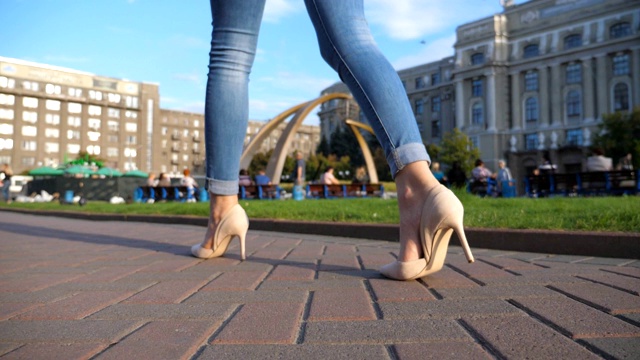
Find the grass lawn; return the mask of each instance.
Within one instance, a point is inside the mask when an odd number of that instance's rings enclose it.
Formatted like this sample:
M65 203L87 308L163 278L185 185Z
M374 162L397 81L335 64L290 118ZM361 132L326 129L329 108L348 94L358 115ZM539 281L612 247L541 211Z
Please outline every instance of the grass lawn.
M481 198L462 192L457 193L465 207L465 226L483 228L538 229L599 231L640 232L640 197L543 198L539 199L518 198L508 199ZM338 222L373 223L398 224L397 200L370 199L344 199L295 201L291 200L250 200L240 201L250 218L259 218ZM168 214L202 216L208 216L208 203L169 203L113 205L103 202L89 202L83 207L54 203L24 204L26 203L0 204L0 208L9 207L31 209L93 212L98 213L141 214Z

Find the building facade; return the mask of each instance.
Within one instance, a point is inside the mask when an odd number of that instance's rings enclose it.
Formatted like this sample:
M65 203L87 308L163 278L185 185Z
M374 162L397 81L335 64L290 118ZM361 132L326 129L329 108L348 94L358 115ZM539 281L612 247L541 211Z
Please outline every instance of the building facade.
M505 2L504 12L459 26L457 30L454 55L441 60L399 71L424 142L438 144L443 134L457 128L466 134L481 152L484 161L490 169L497 170L498 159L507 159L514 176L520 180L542 162L542 157L548 154L561 172L580 172L603 115L618 111L630 111L640 105L640 0L532 0L519 5ZM340 113L334 112L324 117L339 117Z
M205 157L204 140L204 114L160 109L159 85L106 77L70 69L35 63L0 56L0 163L9 163L17 174L41 166L56 166L77 157L83 151L104 160L105 165L125 171L138 169L149 172L165 172L177 175L187 168L196 173L203 174ZM319 140L319 127L303 125L296 135L292 148L308 154L315 151ZM264 123L251 121L247 131L246 143ZM264 152L274 147L278 134L274 132L271 139L263 144Z

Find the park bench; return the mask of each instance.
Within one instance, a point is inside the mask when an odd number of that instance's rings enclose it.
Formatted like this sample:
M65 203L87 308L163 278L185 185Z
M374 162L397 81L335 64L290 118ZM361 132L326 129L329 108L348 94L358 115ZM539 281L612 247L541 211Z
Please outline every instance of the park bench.
M532 175L525 177L525 189L527 196L534 197L539 197L551 195L561 195L565 196L576 195L607 195L636 194L640 192L640 185L638 178L640 175L640 171L624 170L619 171L597 172L561 173L534 176Z
M364 197L373 196L382 197L384 194L384 186L380 184L354 184L336 185L314 184L308 184L306 188L306 198L335 198L340 197L344 198L351 197Z
M245 186L239 185L239 199L280 199L280 194L282 189L276 185L253 185Z
M149 202L149 200L158 201L195 201L199 200L203 201L207 199L199 199L203 196L197 192L194 188L189 189L185 186L178 185L166 186L150 186L146 185L138 187L135 191L134 196L135 201Z

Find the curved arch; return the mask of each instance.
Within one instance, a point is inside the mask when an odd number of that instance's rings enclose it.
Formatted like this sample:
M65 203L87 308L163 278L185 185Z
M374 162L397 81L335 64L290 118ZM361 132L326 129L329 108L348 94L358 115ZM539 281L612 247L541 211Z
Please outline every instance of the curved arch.
M247 145L243 151L240 162L240 168L244 169L248 168L254 155L259 149L263 141L268 137L271 132L275 130L280 123L309 103L308 101L290 108L279 114L263 126Z
M362 135L358 130L358 128L364 129L374 135L373 129L369 126L363 123L348 119L344 122L349 125L355 136L361 148L369 176L370 182L375 184L379 181L376 167L371 154L370 149L366 141Z
M300 107L292 119L287 125L282 134L267 165L266 175L271 179L273 184L279 184L284 164L290 145L291 141L297 130L309 113L317 106L333 99L352 99L350 95L343 93L329 93L331 94L324 95L316 99L300 105ZM266 124L268 125L276 119L275 119Z

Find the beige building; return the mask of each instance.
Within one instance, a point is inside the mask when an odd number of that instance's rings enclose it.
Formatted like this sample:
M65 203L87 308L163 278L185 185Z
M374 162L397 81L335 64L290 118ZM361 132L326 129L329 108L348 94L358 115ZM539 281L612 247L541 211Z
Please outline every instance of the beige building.
M543 155L548 153L560 172L580 171L603 114L629 110L640 105L640 0L533 0L519 5L507 1L503 12L457 27L454 56L430 63L399 71L425 143L438 143L442 135L455 127L467 134L475 146L480 149L483 159L490 169L497 170L497 160L506 158L514 176L520 180L542 162ZM338 112L324 114L326 118L339 117Z
M135 169L157 172L167 172L177 175L187 167L195 173L204 173L205 150L204 145L204 114L160 109L159 85L106 77L70 69L35 63L0 56L0 163L10 163L17 174L43 165L56 166L68 159L75 159L80 152L86 152L104 160L106 165L125 171ZM319 140L319 127L303 125L295 136L292 148L308 154L315 151ZM263 123L251 121L247 131L247 142ZM275 132L263 145L264 152L274 147L279 133Z

